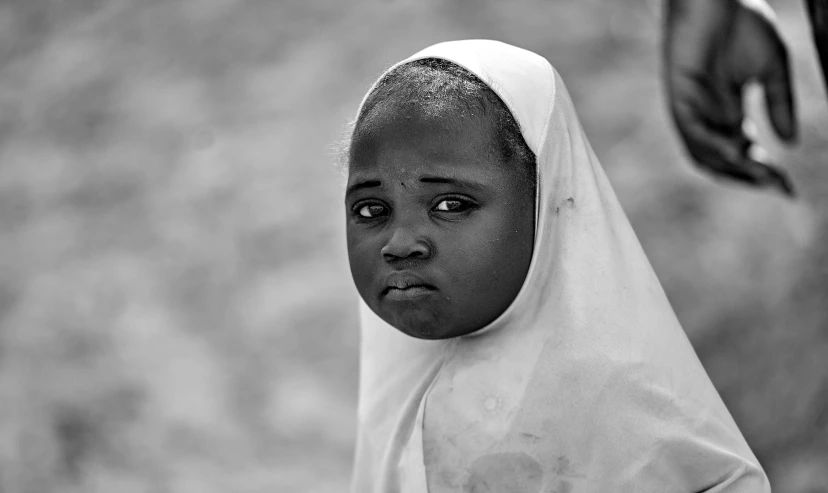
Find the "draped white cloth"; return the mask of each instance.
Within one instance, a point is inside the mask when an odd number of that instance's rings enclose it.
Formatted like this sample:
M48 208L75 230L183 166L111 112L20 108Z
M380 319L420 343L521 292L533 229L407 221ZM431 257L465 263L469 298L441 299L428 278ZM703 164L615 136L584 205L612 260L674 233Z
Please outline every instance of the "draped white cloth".
M542 56L496 41L468 40L436 44L399 63L431 57L449 60L473 72L499 95L519 123L525 140L537 157L538 177L536 235L532 262L522 289L508 309L490 325L470 335L444 341L428 341L407 337L381 320L363 303L361 307L361 356L357 443L352 493L518 492L522 493L623 492L768 492L767 478L705 372L680 325L582 129L561 77Z

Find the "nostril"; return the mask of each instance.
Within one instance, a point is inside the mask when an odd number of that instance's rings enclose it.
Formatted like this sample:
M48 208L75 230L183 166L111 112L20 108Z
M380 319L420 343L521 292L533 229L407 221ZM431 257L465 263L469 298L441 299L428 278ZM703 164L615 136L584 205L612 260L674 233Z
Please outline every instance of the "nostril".
M426 242L422 241L415 242L403 245L394 245L390 243L384 247L381 252L384 259L390 261L402 259L426 259L430 257L432 249Z
M410 229L404 228L398 228L391 236L381 250L381 254L386 261L411 258L424 259L431 256L431 248L430 244L426 239L415 234Z

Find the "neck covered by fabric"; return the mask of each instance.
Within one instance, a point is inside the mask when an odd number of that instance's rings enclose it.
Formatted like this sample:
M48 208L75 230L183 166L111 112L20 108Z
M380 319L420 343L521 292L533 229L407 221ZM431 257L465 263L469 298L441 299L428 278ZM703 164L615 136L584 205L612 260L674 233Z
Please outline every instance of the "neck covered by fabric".
M709 379L681 327L583 131L561 77L543 57L497 41L469 40L433 45L399 64L430 57L449 60L473 72L499 95L518 122L526 142L537 156L538 172L536 235L532 262L525 283L511 306L494 322L471 335L445 341L427 341L406 337L361 305L361 348L357 443L352 493L529 492L769 492L766 476Z

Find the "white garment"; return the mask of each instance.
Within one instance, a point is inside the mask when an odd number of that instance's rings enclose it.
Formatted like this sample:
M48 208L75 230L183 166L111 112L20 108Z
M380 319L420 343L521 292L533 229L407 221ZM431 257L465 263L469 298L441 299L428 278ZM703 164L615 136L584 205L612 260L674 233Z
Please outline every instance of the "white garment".
M561 77L545 59L533 53L496 41L471 40L437 44L400 63L431 57L445 59L468 69L491 87L511 110L538 162L536 237L532 262L523 287L511 306L492 324L468 336L442 341L428 341L407 337L381 320L363 302L358 435L352 493L518 492L522 493L621 492L769 492L767 478L709 379L681 327L583 131Z

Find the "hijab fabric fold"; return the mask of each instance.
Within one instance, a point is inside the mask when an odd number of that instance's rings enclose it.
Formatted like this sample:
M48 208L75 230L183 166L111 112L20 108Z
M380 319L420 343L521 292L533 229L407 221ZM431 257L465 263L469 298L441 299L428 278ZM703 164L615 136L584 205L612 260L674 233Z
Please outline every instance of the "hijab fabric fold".
M562 79L544 57L497 41L468 40L435 44L390 68L423 58L441 58L466 68L491 87L513 114L529 147L537 155L538 179L535 245L530 268L521 291L507 310L491 324L468 336L438 341L418 340L398 332L361 303L361 351L357 442L352 493L518 492L522 493L627 492L706 492L751 493L770 491L767 478L708 377L680 325L582 129Z

